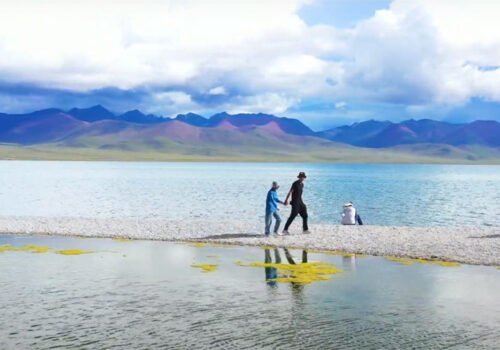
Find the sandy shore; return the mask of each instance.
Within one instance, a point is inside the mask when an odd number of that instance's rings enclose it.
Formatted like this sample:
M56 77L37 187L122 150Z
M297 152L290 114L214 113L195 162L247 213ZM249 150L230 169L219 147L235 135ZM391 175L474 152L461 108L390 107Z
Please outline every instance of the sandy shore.
M0 217L0 232L15 234L49 234L92 237L120 237L134 239L182 241L196 241L227 244L285 246L292 248L304 248L318 250L326 250L375 255L443 260L471 264L500 265L500 227L430 227L424 228L412 227L367 226L311 225L312 234L306 235L293 231L291 236L267 238L262 235L262 227L258 222L254 225L235 221L213 222L202 220L184 220L180 221L153 219L134 220L130 219L51 218L29 217ZM298 221L294 226L297 230L300 226Z

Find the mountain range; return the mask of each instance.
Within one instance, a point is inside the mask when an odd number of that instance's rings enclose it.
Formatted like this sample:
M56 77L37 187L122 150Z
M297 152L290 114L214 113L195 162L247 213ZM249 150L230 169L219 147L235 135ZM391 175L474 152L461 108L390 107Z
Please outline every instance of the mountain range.
M319 133L320 137L326 138L333 141L342 142L361 147L378 148L389 147L406 144L418 144L425 143L455 145L453 146L476 145L480 145L492 147L500 147L500 123L493 121L476 121L465 124L453 124L445 122L426 119L418 120L413 119L398 123L394 123L387 121L375 121L373 120L335 128L328 130Z
M38 146L55 148L88 149L138 152L172 152L184 154L200 154L206 156L224 154L297 154L310 150L319 156L329 154L328 158L334 157L335 152L343 151L356 152L369 149L382 151L389 150L416 154L420 156L457 157L472 160L481 158L478 149L484 154L485 148L489 157L497 158L500 147L500 123L493 121L475 121L470 123L456 124L426 119L396 122L372 120L315 132L299 120L260 113L231 115L225 112L216 114L208 118L192 113L178 115L174 118L165 118L135 110L120 114L115 114L100 105L89 108L74 108L66 111L54 108L23 114L0 114L0 143L28 147Z

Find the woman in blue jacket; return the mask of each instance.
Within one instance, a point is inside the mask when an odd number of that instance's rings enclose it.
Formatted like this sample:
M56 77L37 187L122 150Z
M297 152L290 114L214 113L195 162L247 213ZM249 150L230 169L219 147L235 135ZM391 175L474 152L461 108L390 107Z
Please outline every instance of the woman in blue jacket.
M282 220L278 212L279 210L278 203L284 204L278 197L277 191L279 187L278 182L274 181L270 190L268 191L266 201L265 224L265 235L269 236L271 232L270 231L272 223L272 218L275 218L274 234L277 234Z

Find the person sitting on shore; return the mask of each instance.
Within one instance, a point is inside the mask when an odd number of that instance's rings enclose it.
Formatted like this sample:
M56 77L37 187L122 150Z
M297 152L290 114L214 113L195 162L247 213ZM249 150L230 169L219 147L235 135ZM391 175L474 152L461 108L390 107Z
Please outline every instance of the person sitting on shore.
M356 208L354 207L352 202L349 202L345 204L344 203L341 221L342 226L343 225L355 225L356 223L359 225L363 225L361 218L357 212Z
M275 223L273 232L277 235L282 220L278 212L279 210L278 203L284 204L284 202L280 201L278 197L277 191L279 188L278 182L274 181L270 190L268 191L266 201L265 224L265 235L269 237L270 233L273 216L275 219Z

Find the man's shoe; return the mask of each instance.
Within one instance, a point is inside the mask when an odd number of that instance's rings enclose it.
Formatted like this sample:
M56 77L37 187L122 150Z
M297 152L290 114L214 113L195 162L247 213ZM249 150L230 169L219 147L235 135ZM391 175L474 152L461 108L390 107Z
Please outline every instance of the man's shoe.
M281 234L282 235L290 235L290 234L287 230L283 230Z
M305 230L304 229L303 234L311 234L311 231L307 230Z

